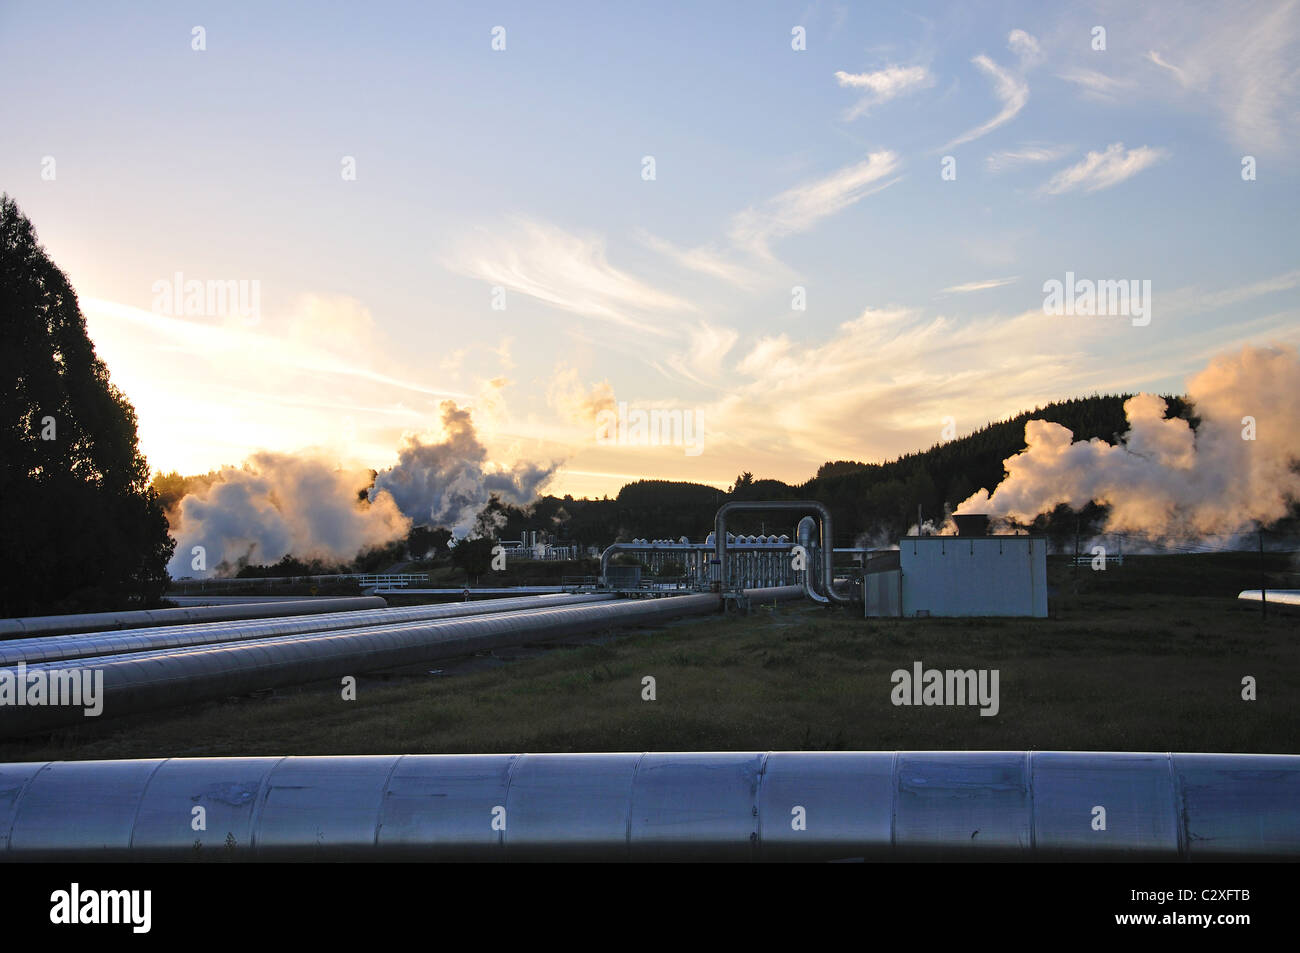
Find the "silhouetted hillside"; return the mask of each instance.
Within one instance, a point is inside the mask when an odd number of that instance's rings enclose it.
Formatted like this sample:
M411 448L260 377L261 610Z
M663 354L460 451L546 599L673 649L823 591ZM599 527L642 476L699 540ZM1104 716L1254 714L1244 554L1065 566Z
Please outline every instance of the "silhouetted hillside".
M881 464L837 460L822 465L813 478L798 486L741 473L729 493L696 483L645 480L625 485L614 500L544 499L538 506L551 515L561 501L568 520L547 527L519 512L511 522L521 528L558 531L566 538L598 545L617 539L689 536L697 540L711 530L713 516L719 504L731 499L816 499L830 506L835 521L836 545L848 545L864 533L886 540L904 533L916 520L918 504L926 520L939 522L949 510L982 488L992 491L1004 477L1003 461L1025 449L1024 431L1027 420L1040 419L1060 424L1072 431L1076 440L1099 438L1112 443L1129 428L1122 406L1129 395L1096 395L1053 403L986 426L973 433ZM735 519L735 532L791 533L795 519L765 514ZM1039 520L1034 529L1060 537L1074 531L1075 515L1061 512ZM1183 399L1168 396L1170 416L1183 416L1197 426ZM1090 506L1080 516L1084 528L1104 515L1100 507Z

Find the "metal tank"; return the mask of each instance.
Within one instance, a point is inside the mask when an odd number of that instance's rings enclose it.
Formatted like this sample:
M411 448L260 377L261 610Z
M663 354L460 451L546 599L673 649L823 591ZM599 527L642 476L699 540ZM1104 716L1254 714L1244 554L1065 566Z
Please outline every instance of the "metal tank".
M516 860L963 860L967 859L1208 861L1300 859L1300 755L1072 752L746 752L361 756L26 763L0 765L0 860Z

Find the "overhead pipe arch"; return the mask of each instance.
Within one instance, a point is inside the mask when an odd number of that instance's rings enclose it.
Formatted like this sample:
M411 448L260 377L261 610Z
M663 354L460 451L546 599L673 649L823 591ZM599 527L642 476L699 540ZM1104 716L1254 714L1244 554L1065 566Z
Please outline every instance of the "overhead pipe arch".
M642 542L635 541L623 543L612 543L602 551L600 558L599 577L600 585L607 585L607 575L609 563L613 556L620 552L631 551L644 551L656 548L653 544Z
M714 558L718 564L719 582L725 584L727 547L726 528L727 516L734 512L745 511L776 512L793 511L812 511L818 515L822 541L823 582L826 596L832 601L841 605L849 605L852 600L836 591L834 587L832 518L829 509L819 501L799 501L731 501L722 505L715 514L714 539Z

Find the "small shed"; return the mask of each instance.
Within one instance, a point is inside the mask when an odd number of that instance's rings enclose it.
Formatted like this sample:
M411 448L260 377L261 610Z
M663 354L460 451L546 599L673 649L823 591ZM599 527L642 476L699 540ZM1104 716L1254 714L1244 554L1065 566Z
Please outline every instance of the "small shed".
M1046 577L1046 538L1024 535L907 536L899 541L901 612L902 617L1046 617L1048 613Z

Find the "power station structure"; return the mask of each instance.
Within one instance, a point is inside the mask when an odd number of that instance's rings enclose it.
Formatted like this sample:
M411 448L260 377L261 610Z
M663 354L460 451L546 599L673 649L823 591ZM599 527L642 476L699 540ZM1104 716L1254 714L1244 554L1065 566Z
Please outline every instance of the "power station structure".
M861 561L867 549L834 547L832 519L829 509L818 501L734 501L723 505L716 514L714 529L702 543L691 543L685 536L676 541L640 539L608 546L601 555L599 585L602 590L623 592L646 587L641 572L642 566L659 575L669 564L682 570L669 584L699 591L713 591L725 596L756 587L801 586L806 597L823 604L849 604L855 597L839 590L846 583L852 588L856 572L844 580L837 579L834 563L835 553L846 553ZM788 535L738 535L727 532L728 517L737 512L813 512L818 517L804 516L796 526L793 543ZM634 555L639 565L617 566L611 561L619 555Z
M955 517L958 535L901 537L896 548L877 550L854 547L834 548L831 515L824 505L814 501L736 501L723 505L715 519L715 530L702 542L639 539L611 545L602 553L599 589L623 593L657 587L730 593L756 586L801 585L807 599L823 604L861 604L866 617L1044 617L1048 616L1046 558L1048 541L1043 537L1026 535L988 535L989 517L981 514ZM739 536L726 532L727 517L738 512L783 512L810 512L797 523L793 542L789 536ZM621 555L635 557L637 565L619 566L612 561ZM670 566L680 572L667 580L662 577ZM852 564L836 566L837 555L850 560Z
M827 605L862 604L866 616L1046 615L1045 541L1036 537L983 535L987 518L961 519L963 533L955 537L908 537L888 552L834 547L831 513L817 501L732 501L717 510L713 532L702 542L643 539L610 545L601 555L598 584L563 594L453 604L388 607L376 597L201 607L91 616L4 620L0 631L22 636L0 644L0 697L17 683L8 667L19 667L24 682L70 689L92 672L103 714L113 716L410 665L585 632L721 611L731 604L748 611L753 604L801 598ZM14 736L81 721L86 714L74 705L0 704L0 736ZM748 536L727 532L729 518L752 513L802 514L792 534ZM634 565L616 565L618 556L635 556ZM837 566L835 557L847 554L853 564Z
M958 527L957 536L908 536L899 540L897 551L877 552L865 563L862 589L864 613L867 617L1048 617L1046 558L1047 539L1028 535L987 535L989 520L984 514L954 517Z
M1117 752L889 751L405 755L265 758L212 758L0 764L0 860L914 860L1003 859L1126 860L1300 860L1300 756ZM88 704L13 703L14 686L38 683L47 691L95 686L96 717L123 715L617 628L802 597L827 606L860 603L868 616L1046 615L1046 541L1038 537L987 535L987 517L958 517L958 536L905 537L891 550L836 549L829 510L811 501L739 501L722 506L704 542L639 539L609 547L601 556L601 577L588 591L447 604L389 607L381 599L321 600L63 618L7 620L0 630L21 637L0 642L0 736L16 737L87 722ZM728 517L748 511L801 514L792 535L737 536L727 531ZM190 823L199 807L206 818L201 830Z

